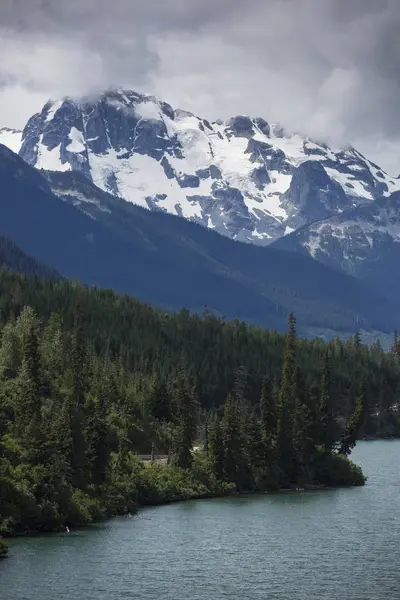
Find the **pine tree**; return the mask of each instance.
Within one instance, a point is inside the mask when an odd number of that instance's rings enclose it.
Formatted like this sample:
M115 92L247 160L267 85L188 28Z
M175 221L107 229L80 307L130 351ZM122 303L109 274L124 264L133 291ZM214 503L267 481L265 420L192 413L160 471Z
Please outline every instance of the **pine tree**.
M360 385L359 393L354 411L349 420L346 426L346 428L340 442L339 453L348 456L354 447L355 447L359 432L364 422L367 408L367 400L365 380L363 379Z
M361 346L361 336L359 332L356 332L353 337L353 344L356 349L359 349Z
M209 455L212 471L218 480L222 480L224 475L224 443L220 417L216 416L211 423L209 434Z
M51 379L55 385L59 384L65 370L66 364L64 342L62 330L62 323L60 315L52 312L47 325L44 330L41 343L41 353L44 367L47 372L47 377Z
M86 437L88 462L91 482L96 485L100 485L105 483L107 477L110 451L108 445L107 406L110 399L107 394L107 390L103 386L99 394L98 398L94 398L88 403L86 425L87 432Z
M85 393L87 385L88 371L88 364L86 346L83 330L82 319L83 321L81 305L78 299L75 308L74 321L74 325L71 342L71 358L72 388L75 403L78 410L83 410L85 402Z
M170 421L172 417L171 410L171 402L166 383L162 377L154 377L148 400L148 409L152 417L156 420L162 422L166 422Z
M69 408L69 414L71 437L71 455L69 461L71 465L71 482L74 487L84 488L86 484L86 477L85 473L86 463L86 454L87 448L84 434L85 416L85 395L87 391L88 381L88 372L89 368L85 340L83 332L81 304L78 299L75 307L74 320L74 325L71 342L70 365L70 375L71 382L69 392L70 397Z
M208 421L206 417L204 424L204 442L203 447L204 455L207 457L209 453L209 430Z
M241 486L242 482L244 455L244 443L241 426L241 415L240 408L237 401L233 398L232 394L228 394L227 398L224 405L223 430L224 460L224 469L225 479L231 483L235 483L238 488Z
M294 426L294 414L296 402L297 384L296 343L296 322L294 316L290 313L289 320L289 329L284 360L278 407L277 442L277 456L281 470L285 476L289 481L293 481L295 474Z
M325 351L321 374L320 393L318 405L317 418L317 442L324 448L325 454L331 451L334 445L336 437L336 422L332 413L331 386L331 377L329 359L328 353Z
M198 408L194 384L190 375L182 365L179 371L176 383L175 399L177 410L177 428L176 451L175 461L177 466L184 468L190 468L193 461L192 450L195 438L197 428Z
M308 473L311 466L310 461L312 457L314 445L312 438L312 417L309 405L308 395L303 377L298 366L296 372L295 404L293 420L293 436L294 464L293 479L298 480L305 477Z
M273 378L267 376L263 378L260 402L260 415L263 434L266 440L273 442L276 438L277 422L276 399Z
M29 326L23 338L23 355L21 368L16 383L17 385L15 403L15 431L22 444L26 457L27 461L35 463L38 459L40 432L41 410L41 380L40 367L39 344L36 328L32 322Z
M233 396L238 403L243 406L246 405L247 401L248 374L246 369L244 366L240 366L235 373L235 377L233 389Z
M277 430L277 418L276 391L273 378L269 377L264 377L262 387L260 402L260 419L261 433L264 450L264 467L269 474L276 471L276 452ZM268 480L272 481L270 476Z
M396 362L400 362L400 343L398 337L398 332L396 329L394 332L392 348L392 354Z
M258 418L256 412L253 411L248 413L247 419L246 421L244 435L248 467L249 473L252 470L260 470L266 468L265 446L261 422Z

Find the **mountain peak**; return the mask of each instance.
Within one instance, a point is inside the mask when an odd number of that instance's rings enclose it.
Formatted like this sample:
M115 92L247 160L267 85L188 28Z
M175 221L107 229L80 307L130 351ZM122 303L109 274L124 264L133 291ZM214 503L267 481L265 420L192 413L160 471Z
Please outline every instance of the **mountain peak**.
M393 179L351 147L335 151L325 143L289 133L279 124L270 124L265 118L239 114L226 121L210 122L187 111L177 109L153 96L118 87L88 98L49 101L40 112L30 119L22 133L0 133L0 141L16 149L27 163L39 169L58 171L78 171L103 190L140 206L177 215L211 228L233 239L266 245L322 215L330 216L388 195L400 188L400 180Z

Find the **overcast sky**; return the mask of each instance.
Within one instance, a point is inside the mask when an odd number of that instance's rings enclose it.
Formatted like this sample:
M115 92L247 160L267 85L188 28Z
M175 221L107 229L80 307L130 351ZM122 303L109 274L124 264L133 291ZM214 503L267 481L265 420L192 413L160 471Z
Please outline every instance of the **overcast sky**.
M312 136L332 140L337 143L351 142L393 174L400 173L400 9L399 0L0 0L0 124L19 127L50 98L91 93L114 84L153 93L174 106L186 109L211 119L245 113L263 117Z

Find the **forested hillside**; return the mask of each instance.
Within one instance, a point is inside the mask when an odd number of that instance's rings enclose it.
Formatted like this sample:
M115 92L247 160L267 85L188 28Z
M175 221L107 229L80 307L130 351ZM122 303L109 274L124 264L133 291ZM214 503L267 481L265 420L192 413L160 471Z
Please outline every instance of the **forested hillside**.
M62 281L32 279L3 269L0 275L1 342L0 355L0 533L55 530L64 525L73 526L133 509L138 505L241 491L264 490L307 484L353 485L365 482L361 472L347 460L362 427L366 433L395 435L399 426L396 408L399 379L399 346L396 339L393 353L385 354L378 346L370 349L361 345L358 336L348 343L297 340L294 317L289 319L289 332L287 336L208 316L190 316L184 309L177 316L159 312L131 298ZM144 466L134 454L153 452L169 455L169 466Z
M87 341L99 357L109 356L113 360L123 360L127 369L151 376L175 377L182 356L195 373L197 390L202 408L213 409L221 406L238 376L245 382L247 400L252 404L258 403L263 379L266 374L280 381L286 336L276 332L249 326L239 320L227 321L208 314L202 316L192 315L185 309L174 315L157 310L128 296L119 296L111 291L87 287L75 282L31 279L3 270L0 275L0 313L5 320L18 315L24 306L30 305L45 322L54 311L61 315L65 329L72 330L75 306L78 298L82 309L82 325ZM400 373L395 355L383 352L379 344L369 347L360 343L360 338L357 334L353 339L345 342L337 338L326 344L320 339L298 341L298 361L307 387L313 395L318 388L324 353L328 352L332 371L331 382L337 416L346 417L353 410L359 382L363 377L368 383L368 401L371 415L379 411L383 420L375 422L382 435L388 434L386 414L398 403Z
M54 270L40 263L30 256L26 254L12 241L0 235L0 267L4 267L29 276L36 276L41 279L50 278L54 280L62 280L61 276Z

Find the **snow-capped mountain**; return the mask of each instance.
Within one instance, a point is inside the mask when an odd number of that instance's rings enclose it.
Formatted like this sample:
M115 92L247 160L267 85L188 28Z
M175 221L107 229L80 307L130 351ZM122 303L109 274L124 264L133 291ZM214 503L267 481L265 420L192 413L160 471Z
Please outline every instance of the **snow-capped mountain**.
M53 268L64 277L133 296L167 310L178 310L183 306L192 311L202 312L205 306L215 314L240 319L274 329L286 330L288 312L294 311L298 319L299 333L308 336L315 334L331 336L333 332L351 333L361 328L371 333L393 331L397 321L397 303L387 300L381 304L379 295L352 277L329 268L308 257L250 244L240 244L192 222L157 211L150 211L126 202L101 190L79 172L41 172L31 167L4 145L0 145L0 234L16 242L26 253ZM56 189L59 197L50 192Z
M178 215L201 224L233 239L266 245L308 224L345 213L354 208L371 205L378 199L385 199L400 188L400 180L392 178L354 149L336 150L298 135L288 135L280 126L270 124L262 118L236 116L226 122L220 121L213 123L172 107L152 97L125 90L107 92L97 99L75 100L69 99L47 103L41 112L30 119L22 133L6 130L0 131L0 142L17 151L27 163L39 169L58 171L79 171L100 188L137 205Z
M274 245L275 247L308 254L320 262L362 279L381 288L381 292L388 296L398 295L399 291L400 271L400 192L396 192L387 197L382 197L366 205L357 207L332 217L307 225L283 239L278 240Z

